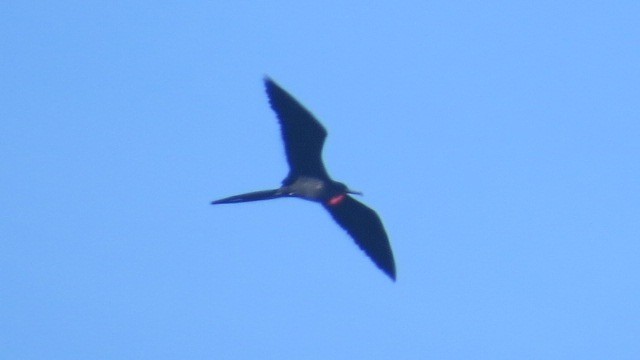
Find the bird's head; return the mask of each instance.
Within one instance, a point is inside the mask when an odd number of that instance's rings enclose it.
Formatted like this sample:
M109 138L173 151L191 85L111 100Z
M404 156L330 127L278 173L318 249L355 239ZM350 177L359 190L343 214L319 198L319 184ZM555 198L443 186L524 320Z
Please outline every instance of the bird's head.
M339 193L346 193L351 194L358 195L362 196L363 194L362 192L349 189L345 184L338 182L334 182L335 186L338 190Z

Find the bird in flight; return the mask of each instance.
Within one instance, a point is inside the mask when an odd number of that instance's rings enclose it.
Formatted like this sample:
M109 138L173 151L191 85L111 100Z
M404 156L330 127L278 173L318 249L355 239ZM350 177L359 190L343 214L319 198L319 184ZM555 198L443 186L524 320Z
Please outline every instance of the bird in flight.
M350 196L349 194L363 195L362 193L351 190L345 185L330 178L322 161L322 149L327 133L319 121L290 94L269 78L264 79L269 101L278 118L284 143L289 172L279 189L259 191L229 197L214 201L211 204L222 204L246 202L286 197L296 197L320 203L340 226L345 229L358 245L385 274L395 281L396 275L394 258L386 232L380 219L376 212Z

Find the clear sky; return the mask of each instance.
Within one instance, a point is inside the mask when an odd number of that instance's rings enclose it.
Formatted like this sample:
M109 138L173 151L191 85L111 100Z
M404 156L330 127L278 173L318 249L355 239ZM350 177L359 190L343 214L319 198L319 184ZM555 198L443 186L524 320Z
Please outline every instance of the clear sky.
M0 13L0 359L640 359L640 1L526 2L501 1L313 2L166 2L4 1ZM276 188L288 172L277 121L268 104L261 78L269 75L310 109L329 131L324 156L330 175L365 194L361 199L379 212L388 231L396 257L398 280L395 284L379 271L319 205L295 199L211 207L210 200L249 191Z

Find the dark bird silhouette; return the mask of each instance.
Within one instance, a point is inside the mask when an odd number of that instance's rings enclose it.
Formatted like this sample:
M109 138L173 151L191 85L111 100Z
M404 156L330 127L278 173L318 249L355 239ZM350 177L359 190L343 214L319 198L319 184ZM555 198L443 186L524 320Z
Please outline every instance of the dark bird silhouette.
M289 173L278 189L253 192L229 197L212 202L212 204L220 204L246 202L286 197L297 197L321 203L339 225L349 233L356 243L373 261L379 268L395 281L396 273L394 260L388 237L381 221L376 212L348 195L361 193L350 189L342 183L334 181L329 177L322 161L322 149L327 132L317 119L294 98L271 79L265 78L266 91L272 108L278 117L285 146L286 155L289 166Z

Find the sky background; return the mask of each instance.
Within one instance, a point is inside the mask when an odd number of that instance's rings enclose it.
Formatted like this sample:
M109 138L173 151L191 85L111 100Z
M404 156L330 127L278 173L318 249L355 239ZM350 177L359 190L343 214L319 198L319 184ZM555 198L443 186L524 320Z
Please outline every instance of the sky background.
M4 1L0 13L0 359L640 359L640 9L640 1L526 2L501 1L298 2ZM395 284L379 271L319 205L294 199L213 207L209 201L238 193L277 187L287 171L277 120L268 105L261 78L271 76L313 112L329 131L324 158L331 176L366 194L360 199L380 213L391 239L399 275Z

